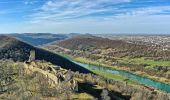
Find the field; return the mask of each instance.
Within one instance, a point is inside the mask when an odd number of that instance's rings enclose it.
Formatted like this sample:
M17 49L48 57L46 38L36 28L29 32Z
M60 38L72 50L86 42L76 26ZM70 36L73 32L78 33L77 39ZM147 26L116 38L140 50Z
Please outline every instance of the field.
M149 68L155 67L158 66L170 67L170 61L156 60L158 61L148 59L143 57L139 58L131 58L126 57L122 58L118 60L120 63L131 64L135 64L140 65L141 64L145 65Z

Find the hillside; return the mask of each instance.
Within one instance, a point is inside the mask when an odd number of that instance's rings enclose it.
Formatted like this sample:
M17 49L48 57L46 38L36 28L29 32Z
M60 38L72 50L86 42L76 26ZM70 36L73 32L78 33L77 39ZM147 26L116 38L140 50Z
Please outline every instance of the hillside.
M35 46L47 44L54 41L64 40L65 39L69 37L65 34L58 34L44 33L24 33L22 34L9 34L9 36L12 36L17 38L30 44Z
M71 69L73 71L77 71L85 73L89 73L89 71L87 69L83 68L78 65L75 64L59 55L56 54L43 49L38 48L21 41L16 39L12 37L6 36L0 36L0 44L1 42L0 47L0 59L11 59L15 61L20 61L25 62L23 61L28 61L30 55L30 51L34 50L36 55L35 54L35 59L38 60L45 60L52 63L57 65L60 66L61 66L66 69Z
M0 67L1 71L0 80L1 78L0 87L0 99L3 100L57 100L74 99L76 94L77 95L86 95L86 97L83 97L88 99L94 97L89 94L75 93L77 90L78 86L77 81L73 78L73 74L69 71L61 68L55 69L54 69L52 64L48 62L42 61L35 61L28 64L20 62L14 62L9 60L1 61L0 59Z
M36 60L38 61L33 61L29 63L18 62L14 62L9 60L1 61L0 59L0 74L1 72L0 79L1 79L0 86L0 99L5 100L60 100L96 100L94 99L103 100L157 100L169 100L169 94L164 93L150 90L145 87L141 87L129 85L125 83L109 79L105 79L99 76L98 76L91 74L86 74L75 72L74 72L61 68L48 62L42 61ZM57 69L53 69L57 67L58 67Z
M29 54L30 50L34 50L34 47L28 44L23 42L11 37L5 36L0 36L0 59L13 59L15 61L24 61L28 59L29 58Z
M120 40L111 40L107 38L104 38L92 36L80 36L76 37L69 39L57 42L50 44L55 47L55 45L56 45L69 49L73 50L77 50L88 51L93 53L100 51L97 49L113 49L111 50L110 50L109 55L121 57L127 56L134 57L154 57L154 59L164 58L165 59L170 59L170 51L161 51L156 47L148 46L144 45L140 45L124 42L126 41Z

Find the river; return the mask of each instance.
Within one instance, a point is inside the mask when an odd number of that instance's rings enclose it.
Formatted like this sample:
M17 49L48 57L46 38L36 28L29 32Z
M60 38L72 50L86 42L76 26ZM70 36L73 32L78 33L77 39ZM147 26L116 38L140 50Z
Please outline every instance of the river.
M150 79L149 78L140 76L129 72L120 70L116 70L104 67L97 66L93 65L86 64L74 61L71 61L74 63L80 65L80 66L89 70L96 70L108 73L110 73L123 76L128 78L129 79L136 81L147 86L152 87L159 90L165 91L169 93L170 93L170 85L160 82Z

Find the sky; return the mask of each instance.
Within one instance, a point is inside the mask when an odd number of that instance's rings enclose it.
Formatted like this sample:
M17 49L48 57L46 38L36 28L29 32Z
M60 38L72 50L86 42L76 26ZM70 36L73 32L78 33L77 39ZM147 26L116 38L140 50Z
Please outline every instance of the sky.
M47 33L45 32L52 33L95 33L93 34L100 33L149 33L147 34L153 33L157 34L160 33L166 34L170 34L170 0L0 0L0 33L34 33L40 32Z

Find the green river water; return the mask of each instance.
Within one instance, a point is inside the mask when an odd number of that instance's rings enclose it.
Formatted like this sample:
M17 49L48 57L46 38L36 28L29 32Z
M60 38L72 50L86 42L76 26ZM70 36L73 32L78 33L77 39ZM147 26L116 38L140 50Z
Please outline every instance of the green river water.
M123 76L128 78L129 79L136 81L147 86L152 87L159 90L165 91L169 93L170 93L170 85L168 84L167 84L153 80L146 77L143 77L132 73L126 72L128 71L116 70L104 67L97 66L93 65L86 64L74 61L71 61L74 63L80 65L80 66L90 70L96 70L108 73L110 73Z

